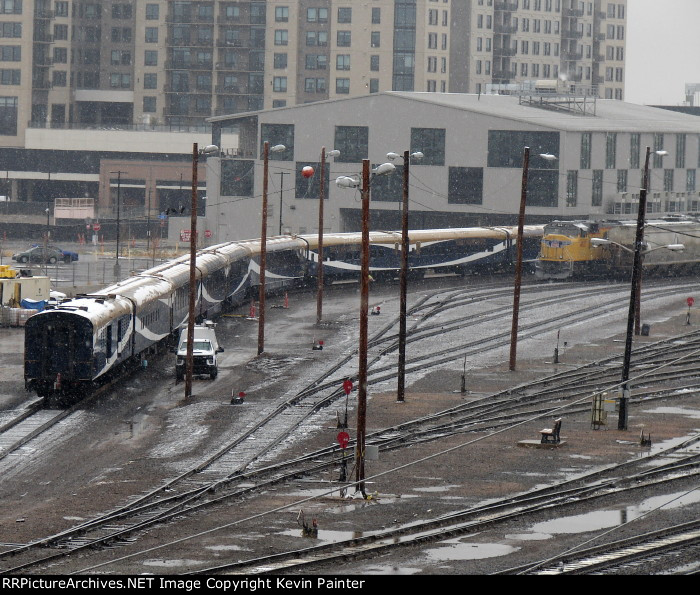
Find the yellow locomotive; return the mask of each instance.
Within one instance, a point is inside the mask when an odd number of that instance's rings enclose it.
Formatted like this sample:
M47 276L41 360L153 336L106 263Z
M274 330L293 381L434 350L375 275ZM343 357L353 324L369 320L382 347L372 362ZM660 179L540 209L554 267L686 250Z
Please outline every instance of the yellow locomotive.
M555 221L545 226L534 275L539 279L561 279L608 276L623 277L631 274L637 225L636 221ZM644 270L651 273L660 272L667 274L686 274L700 265L700 220L688 217L666 217L646 221L644 231L644 242L642 248Z

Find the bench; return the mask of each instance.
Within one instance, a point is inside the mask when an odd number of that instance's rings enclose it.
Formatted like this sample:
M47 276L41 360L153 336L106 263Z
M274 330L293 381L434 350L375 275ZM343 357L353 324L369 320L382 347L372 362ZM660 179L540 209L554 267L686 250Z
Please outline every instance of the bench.
M554 424L553 428L549 428L540 430L541 438L541 443L560 443L560 430L562 421L560 417L559 419L554 420Z

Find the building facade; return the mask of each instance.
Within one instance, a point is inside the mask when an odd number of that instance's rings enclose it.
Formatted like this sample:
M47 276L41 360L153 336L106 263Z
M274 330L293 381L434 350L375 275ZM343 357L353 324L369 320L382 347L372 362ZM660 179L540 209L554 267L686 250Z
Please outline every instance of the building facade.
M269 153L268 233L316 233L320 188L320 157L322 148L341 151L325 165L325 232L358 231L361 223L359 191L340 188L334 182L339 176L359 177L362 159L369 159L373 168L387 160L387 152L421 151L424 157L410 163L410 225L413 229L517 224L521 193L524 146L530 147L527 206L527 223L542 223L556 219L625 218L637 212L647 146L651 153L648 213L699 213L700 121L696 116L612 100L596 100L595 109L582 112L574 101L568 110L558 101L549 103L527 96L388 92L214 119L214 143L223 146L225 158L208 159L206 224L216 241L235 240L259 235L262 199L262 144L283 145L284 151ZM381 230L400 229L403 190L401 158L394 174L374 178L371 184L371 228ZM218 126L237 126L241 150L227 155L227 145L218 138ZM301 174L305 166L314 167L315 175L308 179ZM541 153L556 156L554 161L541 158Z
M470 93L507 92L511 85L558 78L570 85L590 87L601 98L624 99L626 0L372 0L362 5L342 0L279 0L257 1L205 0L4 0L0 5L0 145L23 147L26 127L202 126L209 117L391 90Z

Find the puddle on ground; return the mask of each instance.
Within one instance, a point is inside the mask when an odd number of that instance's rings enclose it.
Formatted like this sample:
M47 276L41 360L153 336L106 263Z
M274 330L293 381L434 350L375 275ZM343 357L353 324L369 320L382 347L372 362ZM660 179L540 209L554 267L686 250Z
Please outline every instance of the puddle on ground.
M565 534L581 533L600 530L620 525L633 520L652 510L662 507L666 510L677 508L700 502L700 489L689 493L681 492L648 498L639 505L615 510L599 510L584 514L565 517L535 524L531 527L532 533Z
M463 542L461 537L441 542L445 546L424 550L427 557L434 561L444 561L473 560L504 556L519 550L519 547L501 544L491 543L477 543Z

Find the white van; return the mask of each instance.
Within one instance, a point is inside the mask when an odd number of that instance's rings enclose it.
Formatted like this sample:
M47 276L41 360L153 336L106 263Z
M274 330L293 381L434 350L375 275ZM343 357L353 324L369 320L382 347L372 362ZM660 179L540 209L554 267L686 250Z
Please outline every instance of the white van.
M193 374L208 374L211 379L215 379L218 372L217 354L225 350L219 346L214 330L215 324L210 321L206 321L201 325L195 325L193 335ZM176 363L176 377L178 381L184 378L186 370L187 346L187 327L181 330L176 352L177 356Z

